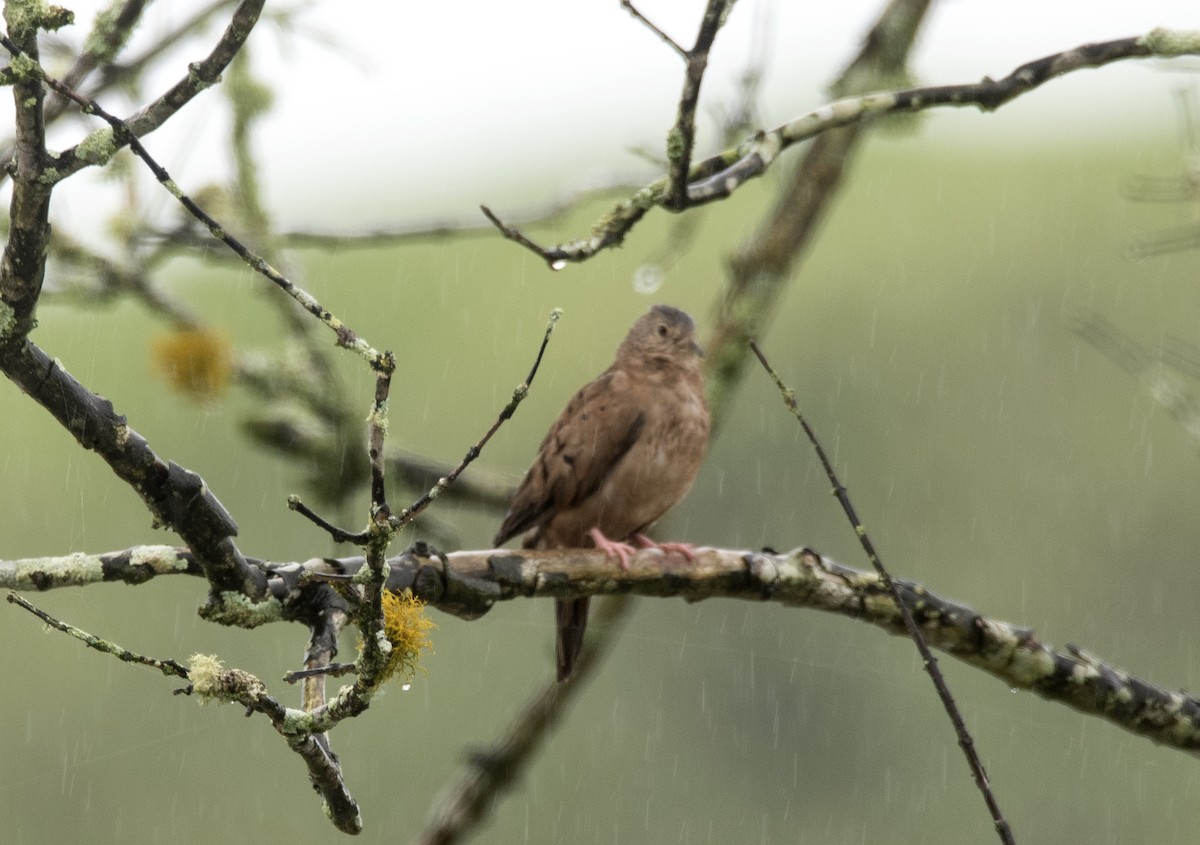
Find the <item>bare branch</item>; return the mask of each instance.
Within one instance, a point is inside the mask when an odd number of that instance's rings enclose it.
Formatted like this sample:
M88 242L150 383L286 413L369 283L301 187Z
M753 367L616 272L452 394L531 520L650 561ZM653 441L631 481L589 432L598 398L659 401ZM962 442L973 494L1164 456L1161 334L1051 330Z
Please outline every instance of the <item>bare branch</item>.
M289 508L303 516L323 531L327 532L334 543L345 543L357 545L365 545L369 538L367 532L351 532L333 525L310 508L297 496L293 495L288 497L287 503Z
M642 23L670 47L686 62L688 59L688 52L683 48L667 34L646 17L628 0L621 0L621 6L628 11L631 15Z
M12 4L5 4L5 21L12 43L13 58L9 64L16 122L15 151L12 170L14 183L10 205L8 238L0 265L0 344L19 343L33 329L35 308L40 295L45 273L45 256L50 230L48 219L51 188L42 178L47 166L48 158L43 110L44 94L38 57L37 32L43 21Z
M111 126L111 143L127 144L134 153L147 164L158 181L195 217L203 223L210 232L238 255L246 264L287 293L306 311L326 325L337 337L337 345L359 354L374 367L379 366L383 356L323 306L308 292L297 286L264 259L244 245L178 187L164 167L148 153L133 130L121 120L106 111L94 101L75 92L48 76L38 66L38 73L49 87L79 104L85 112L101 118ZM0 36L0 43L15 56L25 55L10 39Z
M534 692L497 740L488 747L471 752L465 772L457 782L447 787L439 798L426 828L417 841L421 845L449 845L465 840L479 826L498 798L516 782L549 733L569 710L569 706L586 685L618 639L616 635L619 626L630 610L629 597L618 596L601 603L591 625L589 644L580 654L571 679L562 683L553 678Z
M388 589L409 590L433 607L465 619L479 618L498 602L518 599L625 594L698 601L710 598L732 598L828 612L873 625L893 635L906 636L897 607L877 573L845 566L804 548L787 553L702 549L693 563L649 549L633 554L625 571L596 549L568 550L489 550L456 552L443 556L410 552L389 560ZM896 584L931 646L996 677L1009 688L1030 690L1042 697L1103 719L1159 744L1200 755L1200 699L1190 693L1154 686L1070 644L1062 652L1038 641L1031 629L982 615L966 605L940 597L917 582L898 577ZM303 563L262 563L275 595L291 595L315 573L335 572L352 577L365 565L362 556L336 559L317 558ZM72 558L0 562L0 587L16 587L9 579L17 576L48 589L73 583L51 571ZM337 720L328 712L314 716L310 728L319 733Z
M813 447L840 504L868 559L879 576L897 609L906 632L916 646L924 667L931 680L955 731L958 743L965 756L977 787L981 793L1001 841L1009 845L1015 845L1015 839L991 788L986 770L974 747L974 741L965 724L960 711L917 623L897 584L884 564L850 500L848 491L841 482L813 430L799 410L794 391L785 384L756 343L751 341L752 350L779 390L786 406L799 423Z
M213 589L215 602L221 593L232 592L257 601L264 596L265 579L260 570L248 564L233 540L237 533L236 523L198 475L174 463L163 461L143 438L114 409L111 402L91 392L35 344L27 340L18 346L0 345L0 369L27 394L49 411L83 448L97 452L123 481L138 493L158 522L175 530L193 552ZM215 603L202 612L218 611Z
M681 211L691 204L692 199L688 184L695 139L695 118L703 76L707 68L708 56L717 33L733 6L732 0L709 0L693 48L686 53L687 70L678 105L675 124L668 134L667 153L669 166L668 181L663 204L670 210Z
M116 657L124 662L137 664L157 669L165 675L188 680L188 670L173 659L161 659L144 656L130 651L115 643L105 640L55 618L36 607L15 593L9 592L6 597L8 602L16 604L36 616L49 626L83 642L90 648Z
M102 116L115 130L108 138L99 138L94 134L79 144L63 151L55 163L55 181L65 178L86 167L105 163L116 150L156 130L201 92L219 81L222 73L241 49L257 22L265 0L243 0L236 9L224 33L207 57L188 66L188 73L157 99L117 125L117 119L95 110L84 110ZM60 94L82 105L85 99L60 83L59 87L50 85Z
M837 128L853 125L885 114L918 112L933 108L973 106L989 112L1057 77L1085 68L1097 68L1124 59L1153 57L1166 58L1200 54L1200 32L1157 30L1139 37L1087 44L1022 65L1000 81L985 77L981 82L958 85L921 87L849 97L831 103L691 166L688 172L688 207L725 198L748 181L768 170L784 149ZM554 265L585 261L606 248L617 245L652 207L668 205L670 178L664 175L627 198L594 225L590 236L548 247L537 244L489 212L484 212L508 239L516 241Z

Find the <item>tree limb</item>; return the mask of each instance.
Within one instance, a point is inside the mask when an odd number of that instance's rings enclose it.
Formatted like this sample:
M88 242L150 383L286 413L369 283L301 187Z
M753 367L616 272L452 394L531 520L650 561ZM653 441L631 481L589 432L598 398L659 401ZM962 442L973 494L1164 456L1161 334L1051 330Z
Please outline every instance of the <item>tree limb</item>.
M193 552L212 588L215 604L207 610L217 613L222 593L234 593L254 601L264 597L265 578L260 570L249 565L234 542L238 526L199 475L172 462L165 462L113 407L110 401L90 391L28 338L18 346L0 345L0 368L14 384L49 411L83 448L98 453L116 474L139 494L157 522L176 531Z
M455 552L441 557L409 553L389 560L388 589L411 589L418 598L443 611L467 620L481 617L498 602L523 598L626 594L694 601L713 598L731 598L820 610L875 625L891 635L906 636L897 608L877 573L846 567L804 548L787 553L702 549L692 565L648 549L632 555L626 572L594 549L572 550L488 550ZM1200 699L1188 693L1166 689L1133 676L1072 644L1059 651L1039 641L1031 629L982 615L966 605L937 596L919 583L899 578L895 580L930 646L995 677L1010 688L1029 690L1046 699L1104 719L1152 742L1200 755ZM164 547L142 547L104 555L0 561L0 588L43 589L113 580L115 560L142 560L145 578L168 573L197 574L185 552ZM363 557L317 558L302 562L260 564L273 596L296 595L298 587L319 573L355 574L363 565ZM333 716L317 713L310 726L320 729ZM175 565L149 565L156 558Z
M726 198L751 179L767 171L784 149L828 131L887 114L917 112L932 108L974 106L989 112L1061 75L1087 68L1097 68L1123 59L1152 57L1167 58L1200 54L1200 31L1177 31L1157 29L1145 35L1083 45L1027 63L998 81L985 76L980 82L957 85L920 87L854 96L832 102L769 131L762 131L741 144L692 165L688 173L688 207ZM621 244L630 230L655 206L668 206L670 178L665 174L619 203L596 223L589 236L548 247L540 246L490 212L484 211L505 237L521 243L552 266L587 260L604 249Z
M144 137L159 128L202 91L219 81L222 73L245 43L257 22L266 0L243 0L234 11L229 24L217 43L205 58L188 66L188 73L155 100L124 121L129 137L117 137L109 130L99 130L104 136L94 133L82 142L62 152L55 163L53 181L59 181L86 167L106 163L113 153L134 139ZM70 97L64 91L56 89L60 94Z

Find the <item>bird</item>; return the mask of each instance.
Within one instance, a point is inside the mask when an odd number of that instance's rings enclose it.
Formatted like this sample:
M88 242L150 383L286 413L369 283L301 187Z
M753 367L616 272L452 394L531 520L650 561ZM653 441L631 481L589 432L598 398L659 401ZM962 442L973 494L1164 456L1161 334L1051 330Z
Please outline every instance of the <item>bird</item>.
M580 548L594 546L627 570L629 556L637 550L628 541L695 559L695 547L685 543L653 543L644 533L691 490L708 447L710 421L702 368L703 350L695 339L695 322L686 312L668 305L656 305L636 321L619 346L612 365L573 396L548 431L513 497L493 542L498 546L521 533L524 549ZM590 598L556 599L556 673L559 683L571 679L582 648Z

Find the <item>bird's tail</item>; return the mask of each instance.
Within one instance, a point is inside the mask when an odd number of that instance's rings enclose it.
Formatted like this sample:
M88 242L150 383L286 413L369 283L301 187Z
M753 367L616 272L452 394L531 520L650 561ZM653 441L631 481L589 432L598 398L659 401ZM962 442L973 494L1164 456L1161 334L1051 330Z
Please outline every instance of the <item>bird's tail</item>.
M588 615L589 597L569 599L556 599L556 632L557 680L561 683L571 678L574 674L577 661L582 650Z

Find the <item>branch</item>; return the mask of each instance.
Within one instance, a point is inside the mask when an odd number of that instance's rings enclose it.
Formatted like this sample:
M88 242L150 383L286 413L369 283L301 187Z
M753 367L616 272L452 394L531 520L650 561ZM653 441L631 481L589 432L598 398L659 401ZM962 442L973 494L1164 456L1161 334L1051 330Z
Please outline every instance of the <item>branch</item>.
M275 729L286 741L290 749L300 756L308 769L310 782L322 798L323 808L332 823L342 832L356 834L362 831L362 819L357 803L346 787L337 757L329 750L323 736L313 731L306 713L284 707L278 700L268 694L266 685L252 674L239 669L225 669L215 657L193 654L188 669L191 686L189 692L200 697L201 701L233 702L245 707L248 715L254 711L266 715Z
M90 391L35 344L28 340L19 345L0 345L0 368L18 387L50 412L84 449L95 451L123 481L139 494L158 523L171 528L189 545L212 588L214 602L203 610L211 619L221 615L220 602L230 598L223 593L234 593L256 601L264 596L265 578L260 570L248 564L233 540L237 533L237 524L197 474L172 462L163 461L140 434L133 430L108 400Z
M48 626L79 640L92 649L111 655L127 663L134 663L159 670L162 674L188 680L188 670L172 658L164 660L144 656L130 651L115 643L105 640L55 618L36 607L17 594L9 592L6 597L8 602L20 606L40 619Z
M709 52L717 34L732 9L733 0L709 0L693 47L686 51L638 11L629 0L622 0L622 6L649 28L682 57L687 67L674 125L668 134L667 155L669 166L667 186L663 205L674 211L682 211L689 205L688 177L695 139L695 117L703 76L706 70Z
M1004 817L990 785L988 776L958 707L919 626L915 621L909 602L905 601L895 580L889 572L851 502L847 488L843 485L815 433L799 410L794 391L783 382L755 341L751 341L750 347L779 390L786 406L799 423L813 448L833 488L833 492L868 558L896 607L906 632L917 648L923 665L950 720L977 787L981 793L1001 841L1007 845L1016 845L1010 826Z
M110 133L104 130L93 134L78 144L63 151L55 162L53 181L59 181L86 167L105 164L115 151L126 145L133 146L131 140L143 137L158 129L201 92L220 81L221 75L245 43L257 22L266 0L243 0L234 11L229 24L215 46L205 58L188 66L188 73L158 98L122 122L125 128L124 132ZM80 103L80 97L67 85L50 85L62 96Z
M0 263L0 344L5 346L23 339L34 327L34 313L44 280L45 258L50 231L48 219L51 188L41 180L48 160L43 109L44 89L40 80L37 31L45 22L12 4L5 3L5 22L16 51L7 69L11 77L5 84L12 84L16 125L15 154L11 165L14 183L10 202L8 239Z
M329 750L323 736L308 731L304 714L289 710L267 693L266 685L254 675L239 669L224 669L220 661L211 656L193 655L186 667L176 660L146 657L54 618L11 591L6 601L16 604L39 618L49 626L79 640L91 648L129 663L134 663L159 670L162 674L187 680L189 685L174 692L197 696L202 704L210 701L239 703L246 708L247 715L255 711L266 715L291 748L306 762L313 787L322 796L327 814L334 825L344 832L354 834L361 832L362 822L356 802L346 789L337 758Z
M76 553L59 557L49 557L12 561L0 561L0 587L11 590L32 591L44 591L65 587L111 582L121 582L131 585L141 584L159 575L180 574L204 576L191 551L175 547L146 545L104 554Z
M916 112L939 107L974 106L990 112L1052 79L1081 69L1096 68L1124 59L1154 57L1167 58L1200 54L1200 31L1177 31L1156 29L1146 35L1084 45L1027 63L998 81L985 76L980 82L957 85L921 87L849 97L830 103L769 131L763 131L739 145L692 165L688 172L687 206L694 206L726 198L751 179L765 173L785 149L826 132L888 114ZM485 212L505 237L518 241L551 265L585 261L608 247L618 245L647 212L657 206L669 207L670 177L664 175L621 202L595 224L590 236L548 247L540 246L492 214Z
M148 166L155 177L185 209L204 225L212 235L232 250L250 267L273 283L291 297L306 311L327 326L337 336L337 345L361 355L374 369L386 365L385 354L377 351L306 291L293 283L262 257L248 248L179 188L165 168L152 157L139 139L134 128L105 110L95 101L76 92L49 76L34 61L33 70L50 88L76 102L85 113L96 115L109 124L110 129L96 137L97 163L107 159L116 148L125 144ZM0 35L0 42L17 60L32 61L29 55L7 38Z
M862 123L820 134L798 162L771 209L748 242L730 257L726 289L717 311L717 321L707 345L708 399L717 421L729 395L741 379L751 339L763 335L778 298L794 276L792 270L838 190L868 125ZM831 87L837 93L857 93L876 88L904 74L907 58L929 6L928 0L891 0L864 39L862 47Z
M686 62L688 58L688 52L673 39L645 16L628 0L621 0L621 6L627 10L632 16L646 26Z
M906 636L897 607L877 573L847 567L804 548L787 553L702 549L691 565L649 549L633 554L625 571L595 549L571 550L488 550L455 552L443 557L410 553L389 560L388 589L408 589L431 606L464 619L478 619L498 602L526 598L624 594L695 601L712 598L731 598L819 610L875 625L891 635ZM1108 721L1155 743L1200 754L1200 699L1186 692L1169 690L1137 678L1070 644L1062 652L1038 641L1031 629L981 615L966 605L940 597L915 581L894 579L930 646L996 677L1009 688L1030 690L1045 698ZM288 596L318 573L354 576L365 565L362 557L261 564L275 596ZM21 587L8 580L16 576L47 589L79 582L52 573L58 566L73 563L75 557L0 562L0 587ZM88 571L96 582L100 573L94 566Z
M502 794L514 785L549 733L569 710L569 706L617 641L616 628L631 609L628 597L617 597L601 603L592 621L588 647L581 652L572 678L563 684L552 678L532 695L497 740L488 747L470 753L466 770L458 781L445 789L438 799L427 827L417 841L421 845L449 845L464 840L477 828Z

